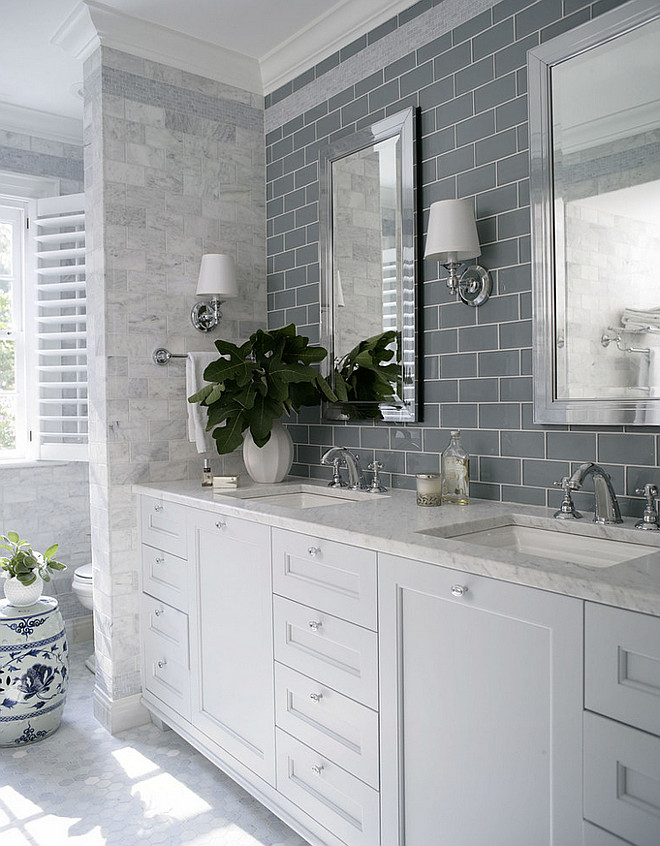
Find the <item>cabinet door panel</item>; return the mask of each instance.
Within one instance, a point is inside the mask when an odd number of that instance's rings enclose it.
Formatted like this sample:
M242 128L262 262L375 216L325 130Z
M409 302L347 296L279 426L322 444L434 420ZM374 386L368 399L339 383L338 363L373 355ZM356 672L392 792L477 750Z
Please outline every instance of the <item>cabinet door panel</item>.
M197 638L198 674L192 722L213 740L268 782L274 783L274 710L272 648L272 620L269 533L268 527L250 522L211 514L200 514L194 529L195 560L198 575L195 600L198 622Z
M565 846L579 843L582 837L581 778L582 642L582 604L577 600L385 555L379 558L381 657L381 717L382 829L384 846L413 846L437 842L467 846ZM468 589L458 598L451 591L457 586Z

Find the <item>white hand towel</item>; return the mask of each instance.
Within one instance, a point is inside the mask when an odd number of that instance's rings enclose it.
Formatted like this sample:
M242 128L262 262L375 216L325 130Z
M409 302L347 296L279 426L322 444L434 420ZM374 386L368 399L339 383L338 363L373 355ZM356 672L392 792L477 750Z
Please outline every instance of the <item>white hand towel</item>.
M197 403L188 403L188 436L190 441L196 444L198 453L215 452L215 442L210 432L206 432L207 414L207 408ZM194 394L207 384L203 377L203 372L208 365L219 358L217 353L196 352L187 354L186 365L186 398Z

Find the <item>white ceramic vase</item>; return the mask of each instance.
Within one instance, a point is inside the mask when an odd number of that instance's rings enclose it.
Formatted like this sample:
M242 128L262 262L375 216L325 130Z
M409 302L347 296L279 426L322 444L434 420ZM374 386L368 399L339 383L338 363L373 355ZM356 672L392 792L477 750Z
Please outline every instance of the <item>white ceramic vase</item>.
M43 579L39 575L32 584L26 586L18 579L14 577L4 579L4 590L5 596L9 604L14 607L25 607L30 606L36 603L42 595L43 587Z
M280 482L289 474L293 461L293 442L288 430L280 423L276 421L273 425L269 441L262 447L257 447L249 431L246 432L243 445L243 458L248 473L255 482L268 484Z

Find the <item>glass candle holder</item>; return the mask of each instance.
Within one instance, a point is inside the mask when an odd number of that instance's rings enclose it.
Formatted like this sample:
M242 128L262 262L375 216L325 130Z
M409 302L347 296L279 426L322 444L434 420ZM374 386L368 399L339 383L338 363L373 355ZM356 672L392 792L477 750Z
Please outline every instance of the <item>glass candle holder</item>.
M440 506L442 502L442 478L441 474L417 474L416 479L417 506Z

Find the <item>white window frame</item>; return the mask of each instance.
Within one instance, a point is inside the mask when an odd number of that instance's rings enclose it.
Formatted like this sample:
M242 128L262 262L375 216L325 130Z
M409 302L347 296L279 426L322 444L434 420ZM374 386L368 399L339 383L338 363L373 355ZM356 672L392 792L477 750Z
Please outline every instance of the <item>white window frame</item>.
M56 231L38 227L37 198L52 197L55 204L60 199L67 207L67 197L58 198L59 181L34 177L0 173L0 204L19 208L30 221L29 229L22 228L23 276L20 293L15 296L15 327L11 337L16 343L16 369L17 391L20 395L16 424L16 449L0 451L0 465L16 462L43 460L88 460L87 443L42 443L40 414L47 414L48 404L43 404L43 396L51 397L55 393L43 388L43 365L49 358L39 354L40 340L48 329L48 321L43 320L44 315L51 316L54 310L38 306L39 282L44 280L44 275L37 273L39 266L51 266L52 262L37 259L37 253L48 247L48 241L38 241L36 235ZM84 257L75 260L83 265L84 279ZM47 214L49 206L46 199L45 209Z
M13 239L12 308L12 319L11 328L7 330L0 330L0 339L14 341L15 371L15 449L0 449L0 461L6 461L34 457L34 452L31 448L28 431L28 395L27 358L25 346L25 303L24 294L27 271L26 263L27 255L26 221L30 210L28 200L0 197L0 219L6 220L12 223L14 227Z

